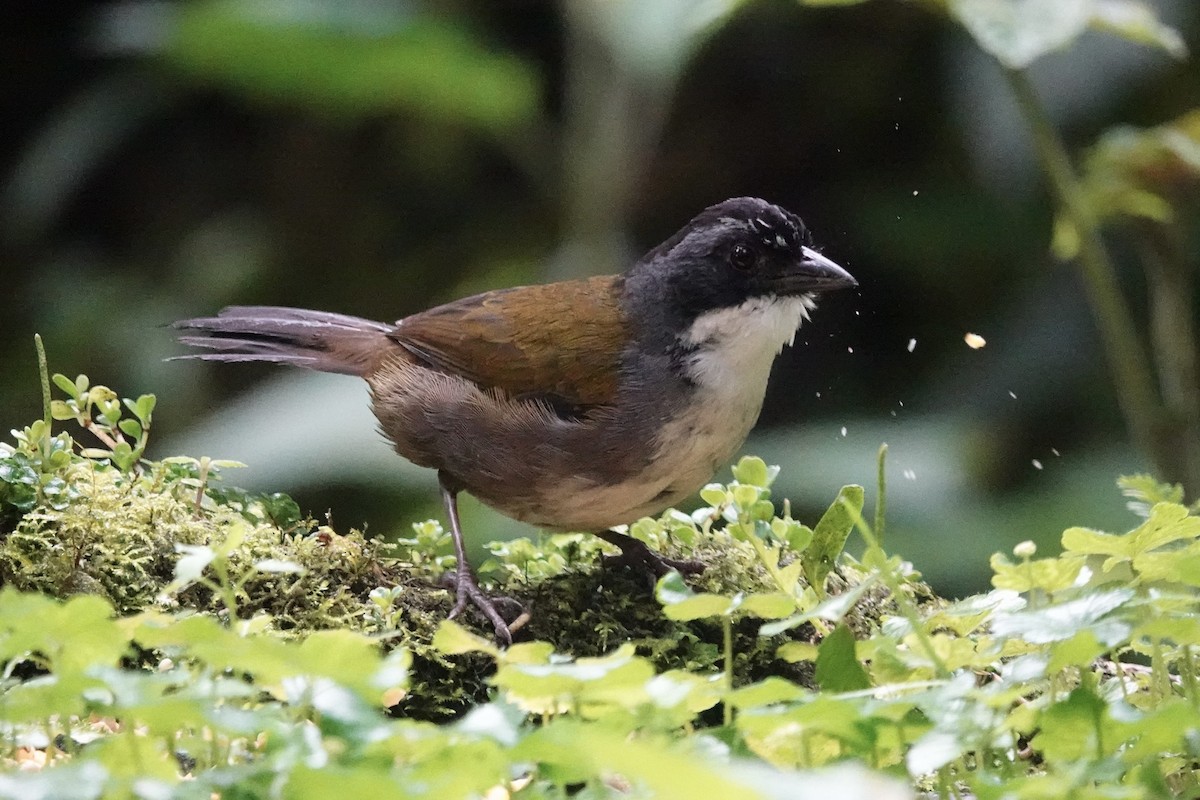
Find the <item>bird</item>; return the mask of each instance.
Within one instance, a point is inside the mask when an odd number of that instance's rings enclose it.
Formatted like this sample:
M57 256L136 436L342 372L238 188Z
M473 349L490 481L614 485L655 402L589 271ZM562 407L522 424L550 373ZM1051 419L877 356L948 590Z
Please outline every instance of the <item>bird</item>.
M697 564L668 559L614 528L673 506L699 490L738 451L759 416L773 362L815 307L818 294L858 286L855 277L814 247L810 231L796 214L757 197L736 197L711 205L619 274L493 290L454 301L387 323L331 312L271 306L230 306L211 316L176 321L179 343L196 349L180 357L222 362L267 362L365 378L381 432L403 458L436 471L456 556L454 619L472 603L494 627L498 642L512 644L510 624L480 587L467 560L456 501L463 490L509 517L549 530L592 532L621 549L623 558L659 576L671 568L696 572Z

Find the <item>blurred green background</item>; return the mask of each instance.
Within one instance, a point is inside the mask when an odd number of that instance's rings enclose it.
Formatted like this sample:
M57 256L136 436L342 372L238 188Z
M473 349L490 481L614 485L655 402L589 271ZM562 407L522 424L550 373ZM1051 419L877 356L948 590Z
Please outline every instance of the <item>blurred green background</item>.
M983 588L987 554L1030 538L1053 550L1064 526L1077 524L1124 530L1133 524L1113 480L1148 466L1130 449L1077 274L1048 254L1054 210L1000 69L960 29L918 3L878 0L848 7L812 7L788 0L750 2L635 0L405 2L396 0L190 0L183 2L16 2L0 32L0 98L5 122L0 150L0 425L26 425L40 409L32 333L45 337L53 371L87 374L129 396L150 392L160 397L150 457L183 453L244 460L251 468L225 474L230 484L289 492L313 515L385 535L439 512L432 476L395 458L376 432L361 381L254 366L163 361L179 351L164 324L234 303L293 304L392 321L433 304L492 287L617 271L707 205L734 195L760 195L802 215L826 253L856 274L861 290L827 298L776 367L762 421L746 449L784 467L778 489L810 523L844 482L874 486L876 448L890 445L889 543L949 595ZM1091 32L1067 49L1038 60L1030 76L1076 155L1115 124L1158 125L1200 105L1200 65ZM1197 50L1200 7L1191 0L1149 2ZM521 529L467 501L464 524L477 543ZM1113 243L1136 314L1144 301L1140 272L1120 240ZM984 349L964 345L967 331L987 337Z

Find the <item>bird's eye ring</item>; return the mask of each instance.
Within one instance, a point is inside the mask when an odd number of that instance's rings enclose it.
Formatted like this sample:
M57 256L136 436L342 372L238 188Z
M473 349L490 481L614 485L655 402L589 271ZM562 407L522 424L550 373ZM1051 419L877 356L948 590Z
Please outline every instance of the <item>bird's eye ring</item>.
M739 242L733 246L730 251L729 258L730 264L736 269L740 271L748 271L753 266L755 259L753 250L748 246Z

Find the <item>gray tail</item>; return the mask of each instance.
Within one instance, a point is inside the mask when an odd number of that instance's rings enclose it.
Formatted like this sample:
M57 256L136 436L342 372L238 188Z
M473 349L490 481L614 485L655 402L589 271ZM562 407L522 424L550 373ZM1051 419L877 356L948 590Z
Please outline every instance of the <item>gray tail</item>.
M267 362L293 365L319 371L364 376L388 348L387 334L393 326L356 317L328 312L269 306L233 306L221 310L217 316L180 320L170 326L178 330L199 332L179 335L178 342L207 351L175 357L227 362Z

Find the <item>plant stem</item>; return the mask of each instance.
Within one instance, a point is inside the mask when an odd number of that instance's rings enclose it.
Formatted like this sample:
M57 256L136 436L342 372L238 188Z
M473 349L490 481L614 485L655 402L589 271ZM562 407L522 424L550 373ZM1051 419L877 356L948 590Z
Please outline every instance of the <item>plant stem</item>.
M901 616L905 618L918 642L939 678L950 678L951 672L945 662L938 653L933 641L922 624L918 610L912 599L904 590L901 576L891 568L886 553L879 544L878 540L862 515L856 508L846 504L868 546L863 561L869 563L868 556L873 550L879 564L878 572L896 603Z
M755 549L761 563L779 591L791 598L798 612L804 613L810 610L809 606L798 592L795 580L788 584L778 566L778 553L770 551L757 535L752 534L747 538ZM816 631L822 636L828 635L832 630L824 619L813 616L810 621ZM813 587L819 597L823 596L823 588Z
M1200 698L1197 691L1197 681L1191 645L1185 644L1180 647L1180 657L1178 663L1178 669L1185 695L1194 709L1200 708Z
M882 543L884 536L884 532L886 509L886 459L888 448L887 443L882 443L879 448L877 459L877 495L874 518L874 531L877 541Z
M39 445L42 453L43 464L46 464L49 458L52 432L51 394L47 360L43 342L39 334L35 333L34 338L41 384L43 408L44 431Z
M1096 216L1086 201L1064 144L1051 123L1032 84L1024 71L1005 68L1004 73L1020 110L1032 133L1037 155L1065 217L1076 230L1080 242L1077 260L1097 325L1103 341L1119 404L1134 442L1157 466L1170 460L1163 457L1165 444L1157 434L1156 416L1159 404L1145 352L1137 334L1130 310L1121 291L1115 270L1101 236Z
M724 727L731 727L733 720L733 713L728 694L733 690L734 665L732 635L732 618L727 614L722 616L724 656L724 673L726 695L722 704L723 716L723 723Z
M1181 481L1190 497L1200 494L1200 357L1197 352L1196 331L1192 308L1195 287L1191 266L1184 255L1186 248L1175 225L1168 226L1143 224L1138 230L1147 281L1149 307L1151 348L1155 358L1168 430L1163 432L1177 443L1172 453L1173 461L1164 471L1162 477L1169 482Z

